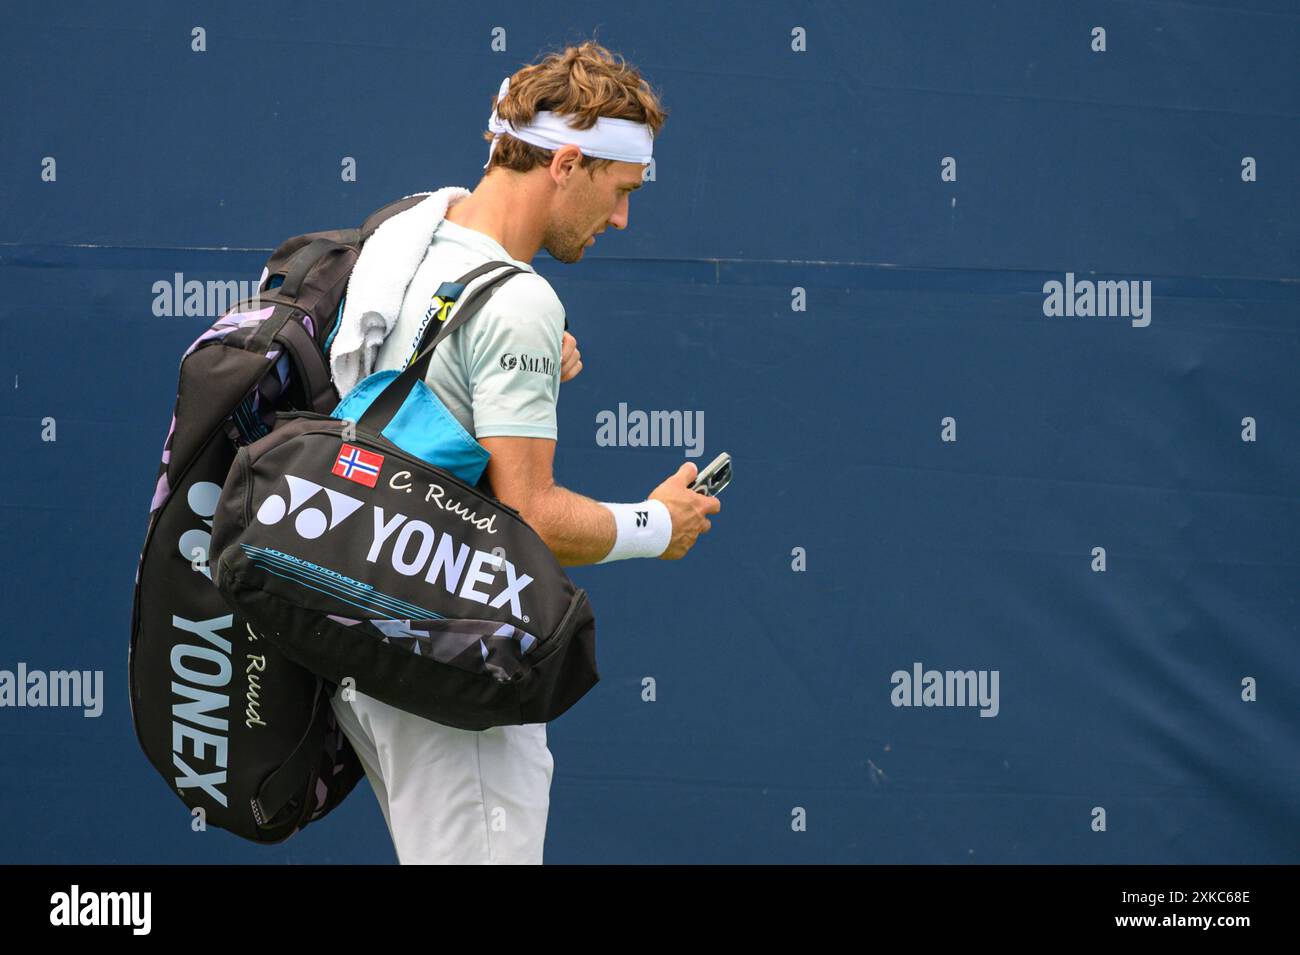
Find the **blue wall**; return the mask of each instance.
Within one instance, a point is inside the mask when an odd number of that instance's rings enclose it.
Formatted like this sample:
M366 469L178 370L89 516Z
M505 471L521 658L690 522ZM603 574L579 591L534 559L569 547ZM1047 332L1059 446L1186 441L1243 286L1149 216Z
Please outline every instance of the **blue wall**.
M14 4L0 39L5 129L0 155L0 433L10 461L0 472L0 571L7 609L0 669L103 669L106 703L98 720L74 710L0 709L0 861L392 862L381 813L364 783L337 812L279 847L254 847L217 830L192 834L187 812L140 753L130 721L126 669L132 583L182 351L214 318L154 317L153 282L257 279L270 248L291 234L354 225L389 199L450 184L474 186L487 152L481 136L499 81L546 48L596 35L643 70L672 111L656 146L656 178L632 199L630 229L608 234L580 265L535 260L564 301L586 368L561 390L557 480L600 500L639 500L684 460L682 448L599 447L595 415L608 408L703 410L706 460L730 450L737 475L711 531L683 562L639 561L573 570L597 612L602 683L549 731L556 763L546 855L548 862L1300 862L1300 395L1299 4L1291 0L1090 3L1040 2L733 3L705 15L681 0L644 5L349 3L311 4ZM1153 320L1044 316L1043 284L1066 276L1151 281ZM925 668L999 671L1000 711L891 705L892 672ZM358 181L340 182L341 157L356 157ZM207 53L190 51L193 26L207 28ZM1242 182L1242 157L1255 157L1259 180ZM1107 51L1091 50L1092 27L1107 29ZM940 179L942 157L956 158L957 181ZM57 159L57 182L40 180L45 156ZM793 807L807 810L807 832L791 831ZM793 27L807 29L807 51L791 50ZM656 679L657 702L640 700L644 677ZM951 416L958 440L941 441L940 419ZM1256 419L1257 441L1242 441L1242 418ZM1093 547L1106 548L1106 572L1092 571ZM1258 701L1242 701L1244 678L1258 681ZM507 52L490 49L496 26L506 28ZM807 311L791 311L794 287L806 289ZM1106 832L1092 831L1093 807L1106 809Z

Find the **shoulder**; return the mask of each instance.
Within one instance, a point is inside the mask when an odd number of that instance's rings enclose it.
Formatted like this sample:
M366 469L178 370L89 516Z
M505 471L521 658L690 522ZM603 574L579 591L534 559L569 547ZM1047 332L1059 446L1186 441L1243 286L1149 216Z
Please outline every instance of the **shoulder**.
M512 276L499 286L493 300L515 306L529 306L539 311L564 313L563 305L549 282L537 272L523 271Z
M495 318L517 324L537 324L554 329L557 339L563 333L566 310L548 281L536 272L525 271L514 275L498 286L489 303L485 305L484 312Z

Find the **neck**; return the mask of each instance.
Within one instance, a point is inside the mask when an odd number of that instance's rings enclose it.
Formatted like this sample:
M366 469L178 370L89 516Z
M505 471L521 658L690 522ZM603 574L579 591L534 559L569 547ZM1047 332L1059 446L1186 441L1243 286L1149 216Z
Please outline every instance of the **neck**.
M512 258L529 264L542 246L544 213L547 196L543 191L548 180L543 177L521 175L495 168L490 174L484 177L470 195L452 204L445 215L447 219L460 226L483 233L498 242Z

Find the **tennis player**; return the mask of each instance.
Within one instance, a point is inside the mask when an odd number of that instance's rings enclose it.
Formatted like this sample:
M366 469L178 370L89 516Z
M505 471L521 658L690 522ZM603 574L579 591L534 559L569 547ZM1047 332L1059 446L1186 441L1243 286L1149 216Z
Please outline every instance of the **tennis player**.
M451 204L406 292L398 320L376 356L375 370L404 367L419 340L437 286L489 260L508 261L526 271L505 282L477 315L452 332L433 355L426 382L454 416L491 454L486 473L494 495L519 512L565 566L638 558L681 559L711 524L721 502L689 490L697 465L686 462L642 500L624 503L599 502L557 485L553 477L559 384L578 375L583 365L575 339L565 329L565 309L551 286L529 263L542 248L561 263L576 263L608 228L628 228L630 194L640 188L666 110L636 69L600 45L590 41L549 55L502 81L485 137L491 140L485 174L473 192ZM553 763L543 722L468 732L426 720L354 691L352 701L335 695L332 705L372 784L401 863L542 863Z

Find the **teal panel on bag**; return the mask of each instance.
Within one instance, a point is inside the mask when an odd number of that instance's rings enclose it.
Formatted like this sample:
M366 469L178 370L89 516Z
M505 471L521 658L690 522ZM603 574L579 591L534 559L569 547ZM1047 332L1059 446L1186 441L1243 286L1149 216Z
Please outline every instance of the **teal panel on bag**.
M474 439L446 408L423 380L418 382L382 435L406 452L449 472L466 484L477 486L491 453ZM400 374L400 370L386 370L372 374L359 383L330 414L337 418L357 421L389 383Z

